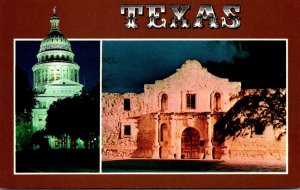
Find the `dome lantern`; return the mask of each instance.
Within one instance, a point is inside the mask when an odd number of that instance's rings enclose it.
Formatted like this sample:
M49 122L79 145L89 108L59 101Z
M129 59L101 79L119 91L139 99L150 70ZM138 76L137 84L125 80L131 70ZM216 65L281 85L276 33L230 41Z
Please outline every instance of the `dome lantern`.
M74 55L71 48L71 45L68 39L64 37L59 28L59 22L60 22L59 18L56 13L56 6L55 8L54 6L52 15L50 20L51 26L49 34L43 39L40 45L40 47L38 55L37 54L38 63L41 64L52 62L54 61L59 62L65 62L74 63Z
M59 28L59 21L60 21L58 16L56 14L56 5L53 9L53 14L50 20L51 26L50 34L52 31L60 31Z
M71 45L68 39L63 35L59 29L59 19L56 13L56 7L54 7L52 15L50 20L51 26L50 31L46 37L41 42L39 51L37 55L37 63L32 67L33 73L34 83L34 87L38 94L42 94L50 92L49 89L52 84L57 87L57 85L64 85L68 83L72 85L77 84L82 89L82 85L79 82L79 73L80 67L74 60L74 53L72 52ZM81 91L77 89L76 92Z

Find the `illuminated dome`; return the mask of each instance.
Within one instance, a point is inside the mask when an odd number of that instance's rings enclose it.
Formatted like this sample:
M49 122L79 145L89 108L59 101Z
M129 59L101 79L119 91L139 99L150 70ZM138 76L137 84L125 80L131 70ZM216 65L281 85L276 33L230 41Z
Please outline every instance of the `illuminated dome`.
M34 88L38 94L43 94L49 92L47 90L54 82L56 86L61 83L61 85L65 87L68 83L69 86L78 86L77 90L67 90L71 93L81 91L82 86L79 82L79 74L80 66L74 62L74 53L72 52L71 45L67 38L62 34L59 28L59 19L56 14L56 10L54 7L52 16L50 20L51 28L49 33L41 42L39 51L37 55L38 62L32 68L33 72L34 84ZM59 84L55 81L60 81ZM56 92L58 90L53 90Z
M37 56L38 60L38 63L46 63L54 61L73 62L74 60L74 55L71 48L71 45L67 38L64 37L59 28L59 18L56 14L56 10L55 7L53 10L53 14L50 20L51 26L51 28L49 33L43 40L40 45L40 47L39 52Z

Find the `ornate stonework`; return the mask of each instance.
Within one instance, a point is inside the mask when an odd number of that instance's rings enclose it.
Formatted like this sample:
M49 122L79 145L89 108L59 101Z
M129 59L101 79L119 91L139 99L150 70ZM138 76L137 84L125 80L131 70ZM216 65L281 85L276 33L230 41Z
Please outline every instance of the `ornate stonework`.
M241 82L232 82L227 79L218 77L211 74L196 60L187 60L174 74L162 80L155 81L155 84L144 84L144 92L139 94L131 93L120 94L116 93L102 93L102 159L109 159L139 158L166 159L201 159L258 158L268 158L275 154L277 159L284 159L285 151L285 141L278 142L279 147L272 146L272 150L267 148L270 142L275 142L274 134L269 137L263 138L257 141L253 138L251 142L241 137L239 141L229 141L221 144L214 142L214 124L235 104L238 99L231 98L238 95L241 89ZM265 154L271 154L270 156L261 157L256 150L262 148ZM245 149L243 152L238 148Z

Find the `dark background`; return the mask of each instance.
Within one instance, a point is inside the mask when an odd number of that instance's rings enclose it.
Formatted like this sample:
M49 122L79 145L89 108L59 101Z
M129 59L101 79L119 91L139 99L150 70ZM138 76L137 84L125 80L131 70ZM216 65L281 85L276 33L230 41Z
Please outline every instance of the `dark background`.
M222 9L224 4L228 4L228 0L208 1L172 1L168 2L155 0L151 1L119 0L114 1L84 0L67 0L63 1L53 0L48 1L36 0L29 1L21 0L0 0L0 26L1 30L0 41L0 85L1 90L0 107L0 187L39 188L45 187L52 188L131 188L202 188L295 188L300 186L299 175L300 162L298 158L300 150L299 126L300 96L298 87L300 82L299 67L300 56L299 51L300 37L299 39L300 6L298 1L290 0L283 1L277 0L230 1L241 6L241 26L237 29L221 29L212 30L207 28L207 22L204 29L146 29L146 17L138 18L142 28L136 30L129 30L124 28L125 19L120 14L120 4L163 4L167 7L166 19L170 20L172 16L172 11L168 8L170 4L183 3L190 4L191 9L187 17L193 20L201 4L212 3L218 17L223 16ZM288 39L288 157L288 175L241 175L237 174L225 175L91 175L13 175L13 168L14 156L13 139L14 113L13 67L14 43L14 38L43 38L49 29L49 20L54 5L57 5L57 12L62 22L61 29L68 38L202 38L257 38L261 39L270 38L279 38Z
M117 92L121 93L128 92L143 92L144 84L154 83L156 80L160 80L165 78L176 72L176 69L180 68L183 62L188 59L195 59L199 60L203 67L207 67L209 72L219 77L227 78L231 81L242 81L242 88L286 88L286 41L239 41L241 40L234 41L230 40L222 41L199 41L194 40L190 41L161 41L157 40L143 41L124 41L103 41L103 78L104 86L103 90L106 92Z
M79 73L80 77L80 83L84 85L84 90L88 91L96 85L100 81L99 76L100 78L100 41L74 41L70 41L72 50L75 55L75 61L80 67ZM32 69L33 65L37 63L37 59L36 56L39 50L40 44L41 41L33 41L27 40L29 41L16 41L16 66L25 71L28 77L29 83L32 87L33 83L33 74ZM65 35L67 39L69 37Z

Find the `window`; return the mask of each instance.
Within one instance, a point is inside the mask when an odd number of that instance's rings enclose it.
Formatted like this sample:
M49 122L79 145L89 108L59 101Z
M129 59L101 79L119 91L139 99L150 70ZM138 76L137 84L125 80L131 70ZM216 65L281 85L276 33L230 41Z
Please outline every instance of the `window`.
M161 141L168 141L168 132L167 125L166 124L162 124L161 127Z
M214 111L220 111L221 109L221 97L220 93L215 93L214 98Z
M124 110L129 111L130 109L130 99L124 99Z
M186 98L187 102L187 108L190 109L195 109L196 107L196 94L187 94Z
M161 97L161 111L164 111L168 109L168 96L165 94L164 93Z
M56 137L55 142L55 147L58 147L59 143L58 141L59 141Z
M131 134L131 126L129 125L125 125L124 128L124 136L130 136Z

